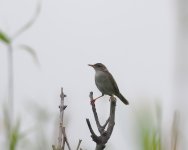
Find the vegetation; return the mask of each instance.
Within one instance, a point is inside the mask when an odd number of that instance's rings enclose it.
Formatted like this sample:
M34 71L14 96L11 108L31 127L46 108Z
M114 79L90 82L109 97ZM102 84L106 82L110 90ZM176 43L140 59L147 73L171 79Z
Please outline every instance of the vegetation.
M20 36L29 29L33 25L37 18L40 12L41 5L39 4L38 3L36 11L33 17L11 37L4 31L0 30L0 42L4 43L7 47L8 61L8 97L8 103L6 102L3 109L4 109L3 117L4 119L5 128L5 132L8 144L7 149L12 150L16 150L16 147L18 143L24 136L25 135L20 132L21 122L22 121L18 119L14 119L14 84L13 59L13 50L14 52L13 42L18 38L16 37ZM32 55L34 59L38 62L37 56L33 48L27 45L23 44L17 46L21 47L19 48L28 52Z

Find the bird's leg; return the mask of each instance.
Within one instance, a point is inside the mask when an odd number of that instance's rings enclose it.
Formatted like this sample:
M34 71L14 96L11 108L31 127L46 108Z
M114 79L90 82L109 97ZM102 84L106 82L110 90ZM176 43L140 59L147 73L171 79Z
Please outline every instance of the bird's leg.
M95 104L95 101L100 98L104 96L104 94L102 94L102 95L90 101L91 104Z
M114 95L111 95L109 101L110 102L113 97L114 99Z

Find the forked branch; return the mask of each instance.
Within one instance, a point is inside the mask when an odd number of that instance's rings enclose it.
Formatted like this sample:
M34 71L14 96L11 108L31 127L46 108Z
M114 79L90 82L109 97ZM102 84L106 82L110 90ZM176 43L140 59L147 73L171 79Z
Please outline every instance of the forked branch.
M111 97L110 100L111 101L110 108L110 113L109 117L105 123L106 124L102 125L100 124L98 116L95 105L94 103L91 103L92 107L92 109L94 116L97 127L100 134L100 136L97 136L92 128L91 124L88 118L86 120L87 124L91 134L91 137L96 144L96 146L95 150L102 150L104 149L106 144L111 136L115 123L115 113L116 99L113 97ZM93 100L93 92L90 92L90 100ZM108 126L106 130L106 128L107 124Z

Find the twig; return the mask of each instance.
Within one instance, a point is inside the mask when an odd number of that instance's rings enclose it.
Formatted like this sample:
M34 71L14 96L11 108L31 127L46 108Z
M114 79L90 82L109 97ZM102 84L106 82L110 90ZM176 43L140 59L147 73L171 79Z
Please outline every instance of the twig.
M95 103L92 103L92 109L96 123L98 129L101 134L102 134L103 130L104 130L102 126L100 124L97 112L96 113ZM93 100L93 91L92 93L91 91L89 96L91 101Z
M63 119L64 119L64 110L66 109L67 105L64 105L64 99L66 96L63 92L63 88L61 88L61 92L60 96L61 100L59 108L60 110L60 118L59 129L58 142L57 147L54 145L52 145L53 150L64 150L65 148L65 142L67 145L69 150L71 150L69 142L68 142L65 130Z
M86 118L86 121L91 134L91 136L94 142L95 141L97 144L98 142L98 138L99 138L94 132L91 126L90 122L88 118Z
M83 140L79 139L78 145L76 150L79 150L80 145L82 141Z
M60 149L64 150L65 149L66 137L64 136L63 138L62 148ZM64 126L62 131L64 133L62 134L65 135L65 127Z
M109 122L110 118L110 116L106 121L104 125L101 127L105 129Z
M59 108L60 108L60 121L59 130L58 143L57 148L60 149L61 149L62 145L62 141L63 131L63 123L64 109L64 98L65 96L63 92L63 88L61 88L61 95L60 96L61 100Z
M63 127L63 130L64 140L67 145L69 150L71 150L71 148L67 138L65 127ZM63 148L63 150L64 150L64 149Z
M66 133L66 127L65 129L63 119L64 115L64 111L67 107L67 105L64 105L64 99L66 96L63 92L63 88L61 88L61 92L60 96L61 100L59 108L60 110L60 118L59 129L58 142L57 146L53 145L52 144L52 149L55 150L65 150L65 145L67 145L68 149L68 150L72 150L71 149ZM80 145L82 141L83 140L79 140L78 147L77 145L77 150L79 150Z
M95 150L102 150L104 149L106 144L111 136L115 123L115 113L116 99L113 97L109 98L111 99L110 111L110 115L109 117L103 126L100 125L102 124L100 124L98 116L95 105L96 104L92 103L92 109L94 116L97 127L99 132L100 132L100 136L97 136L94 132L90 123L89 119L86 119L87 124L91 134L91 136L93 140L96 144L96 146ZM90 100L93 100L93 92L90 92ZM106 130L105 129L108 124L108 126Z

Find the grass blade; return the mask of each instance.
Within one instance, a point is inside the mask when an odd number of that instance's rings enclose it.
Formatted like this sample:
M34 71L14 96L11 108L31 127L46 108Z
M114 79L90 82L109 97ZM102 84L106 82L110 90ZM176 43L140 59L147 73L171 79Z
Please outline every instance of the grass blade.
M13 39L14 39L30 28L35 22L39 15L41 10L41 3L38 3L37 8L36 6L36 10L32 18L22 27L18 30L12 38Z
M23 45L19 45L19 47L20 49L25 51L29 53L33 58L33 59L35 62L35 63L39 65L39 61L36 53L34 49L31 47L27 45L21 44Z
M13 128L10 135L10 150L16 150L16 147L21 138L20 134L21 136L20 129L20 120L17 120L16 124Z

